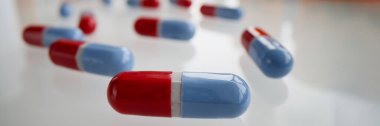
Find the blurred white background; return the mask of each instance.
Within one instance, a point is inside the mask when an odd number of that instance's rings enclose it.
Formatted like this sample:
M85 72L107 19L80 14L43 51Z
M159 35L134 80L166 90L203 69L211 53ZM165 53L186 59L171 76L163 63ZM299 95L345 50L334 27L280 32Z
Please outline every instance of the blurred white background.
M203 17L199 12L200 0L194 1L194 6L189 10L174 7L164 0L163 7L157 10L149 10L135 9L127 7L124 0L114 0L112 5L108 7L103 6L101 2L92 0L69 1L74 7L74 12L69 19L62 19L59 15L59 7L62 1L52 0L2 0L0 6L0 54L1 58L0 67L0 126L65 126L80 125L103 126L259 126L380 126L380 1L374 0L325 0L321 1L313 0L244 0L206 1L231 6L242 6L244 10L244 18L240 21L233 21ZM113 110L108 103L106 96L106 89L111 78L72 70L57 66L50 62L47 49L27 45L21 38L21 33L25 26L32 24L42 24L52 26L77 26L80 12L84 10L94 11L98 24L95 34L86 37L87 42L97 42L126 47L132 50L136 59L134 70L163 70L205 72L234 73L248 81L252 92L252 102L250 108L243 116L233 119L192 119L148 117L122 115ZM295 58L295 63L292 72L283 79L273 79L265 77L253 62L243 48L240 42L240 36L244 28L250 25L255 25L263 28L288 48ZM136 18L143 15L171 19L187 20L196 24L197 30L193 39L187 42L165 39L144 37L135 33L132 26Z

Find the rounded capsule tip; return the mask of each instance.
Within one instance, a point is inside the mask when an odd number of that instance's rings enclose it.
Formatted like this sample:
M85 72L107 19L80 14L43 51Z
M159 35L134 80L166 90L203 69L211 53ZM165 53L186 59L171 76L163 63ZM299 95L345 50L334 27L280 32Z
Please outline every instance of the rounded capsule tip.
M247 84L243 79L238 76L234 74L220 73L211 73L189 72L184 72L182 75L182 104L181 102L182 107L181 111L182 113L182 117L189 118L233 118L237 117L241 115L246 111L249 106L250 102L250 93L249 88Z
M155 18L142 17L138 19L137 19L134 25L135 30L138 34L142 35L151 36L158 36L158 26L159 20Z
M280 78L286 75L291 71L293 64L293 59L291 55L288 51L282 49L278 49L276 50L271 50L266 53L263 59L263 61L262 65L264 73L268 76L274 78Z
M72 6L68 3L64 2L64 4L63 2L60 8L60 15L65 18L69 17L71 15L73 7L72 9Z
M30 26L26 27L24 31L23 32L23 38L26 43L37 46L43 46L42 42L43 38L43 34L44 28L43 26L36 25L34 26Z
M85 34L90 34L94 32L96 28L96 22L95 18L91 12L83 12L78 26L83 32Z

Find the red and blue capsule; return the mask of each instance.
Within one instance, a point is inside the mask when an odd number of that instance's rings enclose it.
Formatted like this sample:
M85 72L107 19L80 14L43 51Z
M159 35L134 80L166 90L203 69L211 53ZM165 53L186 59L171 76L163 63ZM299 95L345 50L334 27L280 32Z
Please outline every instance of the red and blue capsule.
M241 8L240 7L232 8L223 6L219 6L213 5L206 4L202 5L200 10L203 15L212 17L216 17L228 19L237 20L241 19L243 12Z
M248 27L243 33L241 38L244 48L246 49L250 56L263 73L267 76L274 78L280 78L286 75L291 71L293 64L293 58L289 51L284 47L277 41L270 36L270 35L260 28L256 27Z
M107 93L109 104L118 112L124 114L146 116L172 117L193 118L234 118L243 114L247 109L250 103L250 91L246 82L241 78L235 74L223 73L186 72L155 71L128 71L117 74L110 82Z
M24 31L23 32L23 39L24 39L26 43L37 46L44 47L48 47L57 40L60 39L82 40L83 40L84 36L82 31L81 30L77 28L63 27L49 27L38 25L32 25L27 27L26 27Z
M127 0L127 5L134 8L159 8L160 4L160 1L158 0Z
M157 18L142 17L138 19L137 19L134 26L137 33L141 35L147 36L158 37L174 39L183 40L189 40L194 36L195 32L195 26L191 23L183 21L175 20L161 20Z
M102 44L94 43L86 43L82 41L76 41L72 40L60 39L53 43L49 50L49 55L52 62L57 65L76 70L84 71L101 75L114 76L118 73L131 70L133 67L134 62L134 58L132 52L126 48L120 47L111 46Z
M191 7L192 4L192 0L170 0L170 3L177 6L187 8Z

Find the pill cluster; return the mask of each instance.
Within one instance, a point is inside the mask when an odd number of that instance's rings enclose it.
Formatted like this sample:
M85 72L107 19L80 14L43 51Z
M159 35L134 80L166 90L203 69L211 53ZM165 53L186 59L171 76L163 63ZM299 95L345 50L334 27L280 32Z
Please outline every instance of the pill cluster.
M53 64L71 69L107 76L114 76L110 82L107 93L109 104L118 112L124 114L147 116L198 118L233 118L242 115L247 109L250 103L250 92L248 84L241 78L235 74L219 73L185 72L157 71L133 71L134 61L134 55L128 48L95 43L93 42L89 43L84 40L85 35L90 35L96 30L97 24L94 12L83 11L81 15L77 28L36 25L31 25L25 28L23 35L25 42L31 45L49 48L49 56ZM259 68L266 76L273 78L280 78L285 76L291 71L293 64L293 59L291 55L282 45L266 32L260 28L249 26L243 32L241 38L242 45ZM196 32L196 27L192 23L180 20L175 20L146 17L141 17L134 21L134 29L136 33L142 36L146 36L171 39L175 39L181 41L187 41L192 39ZM234 20L238 20L242 18L243 12L240 7L232 8L224 6L209 4L202 4L199 11L204 16ZM126 0L126 5L132 8L150 9L159 8L162 1L156 0ZM67 18L73 13L71 3L62 3L61 7L59 11L62 17ZM170 4L183 8L190 8L193 4L191 0L170 0ZM107 6L111 6L113 0L101 0Z

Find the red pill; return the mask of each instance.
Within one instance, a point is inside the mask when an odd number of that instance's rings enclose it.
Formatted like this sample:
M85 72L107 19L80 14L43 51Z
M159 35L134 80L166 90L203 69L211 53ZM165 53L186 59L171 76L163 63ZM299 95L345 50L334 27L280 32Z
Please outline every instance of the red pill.
M94 32L96 28L96 22L95 18L91 12L83 12L80 19L79 25L78 27L84 32L82 33L89 34L90 34Z

